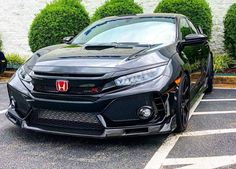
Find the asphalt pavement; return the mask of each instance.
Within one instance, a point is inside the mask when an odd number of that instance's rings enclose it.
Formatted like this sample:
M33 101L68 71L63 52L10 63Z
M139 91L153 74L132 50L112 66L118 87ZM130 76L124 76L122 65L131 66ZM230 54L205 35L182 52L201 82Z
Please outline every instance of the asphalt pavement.
M6 108L7 108L8 104L9 104L9 100L7 96L8 94L7 93L6 84L1 84L0 82L0 111Z
M37 169L69 168L88 169L156 169L160 168L167 169L171 169L175 168L182 169L197 169L220 168L224 169L229 168L236 168L236 90L224 89L215 89L212 94L204 96L200 103L192 114L187 131L181 134L177 134L143 137L124 138L103 140L72 137L46 134L23 130L20 129L9 122L3 113L0 114L0 169ZM0 84L0 112L6 109L9 101L7 97L6 84Z

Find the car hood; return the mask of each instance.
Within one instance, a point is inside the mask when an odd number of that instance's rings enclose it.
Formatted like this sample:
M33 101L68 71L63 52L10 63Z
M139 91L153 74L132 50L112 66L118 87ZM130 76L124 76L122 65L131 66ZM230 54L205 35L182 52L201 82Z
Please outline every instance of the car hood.
M103 74L135 68L157 63L161 64L166 62L170 59L163 56L157 52L153 52L146 55L147 47L123 47L115 48L117 47L100 48L102 49L94 48L89 48L80 46L62 45L58 45L46 48L45 48L35 53L31 59L26 63L26 66L35 72L51 73L66 74L77 74L75 73L84 74ZM149 57L136 57L137 55L147 56Z

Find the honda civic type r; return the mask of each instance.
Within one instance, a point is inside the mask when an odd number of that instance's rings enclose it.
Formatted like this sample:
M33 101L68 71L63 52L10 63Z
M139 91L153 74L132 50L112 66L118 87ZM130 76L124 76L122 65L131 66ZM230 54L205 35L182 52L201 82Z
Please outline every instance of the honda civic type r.
M136 15L105 18L92 24L75 37L64 38L65 43L44 48L39 50L17 71L8 84L8 89L10 101L10 105L6 115L10 121L24 129L57 134L71 135L85 137L94 137L98 138L122 136L147 135L174 132L182 132L187 128L190 108L202 92L212 92L213 74L213 59L206 36L200 28L196 28L185 16L177 14L153 14L151 15Z

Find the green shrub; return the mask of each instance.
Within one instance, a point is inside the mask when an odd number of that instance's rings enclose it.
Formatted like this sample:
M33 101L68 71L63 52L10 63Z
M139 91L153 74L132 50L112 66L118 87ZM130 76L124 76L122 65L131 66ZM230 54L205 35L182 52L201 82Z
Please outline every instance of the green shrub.
M67 36L74 36L76 35L87 26L89 25L90 21L88 14L85 9L80 3L80 1L76 0L55 0L49 4L38 14L36 16L30 28L29 35L29 44L33 52L34 52L41 48L48 46L62 43L62 39Z
M229 68L229 66L233 61L232 57L231 57L228 55L218 55L214 56L214 66L215 72L221 72L225 69Z
M154 12L157 13L161 12L162 13L178 13L182 14L186 16L193 22L195 26L201 26L203 30L203 31L209 38L211 37L212 25L212 17L211 10L208 4L205 0L162 0L156 8Z
M24 63L28 57L24 56L19 56L21 55L13 53L9 53L7 54L6 55L7 63L7 67L11 69L14 68L16 69L23 64L24 64Z
M95 13L92 18L92 22L96 21L103 18L110 16L128 15L134 14L143 13L143 9L138 4L133 1L135 0L108 0L110 1L106 1L105 4L98 8L95 12Z
M0 35L0 51L2 51L3 47L3 43Z
M228 54L233 57L236 58L236 4L233 4L228 11L224 19L224 29L225 27L224 36L225 41L224 39L225 48Z

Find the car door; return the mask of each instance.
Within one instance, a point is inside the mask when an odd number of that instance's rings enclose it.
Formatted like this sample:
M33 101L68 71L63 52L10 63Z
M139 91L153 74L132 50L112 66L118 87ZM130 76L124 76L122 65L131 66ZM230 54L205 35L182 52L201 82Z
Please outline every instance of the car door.
M187 59L190 65L190 70L191 88L191 98L193 98L199 89L200 84L202 75L201 64L201 59L202 45L200 44L194 44L192 45L188 45L184 46L180 53L182 59L185 60ZM196 33L198 32L194 32L190 26L188 21L187 19L183 17L184 18L180 18L179 24L180 30L180 36L181 40L184 40L187 35Z
M198 59L200 64L199 71L199 84L198 88L202 87L204 85L206 76L207 76L208 59L210 55L210 49L208 41L206 41L200 44L198 44L199 48L198 55ZM191 21L188 20L189 25L191 29L194 34L198 34L200 33L196 28Z

